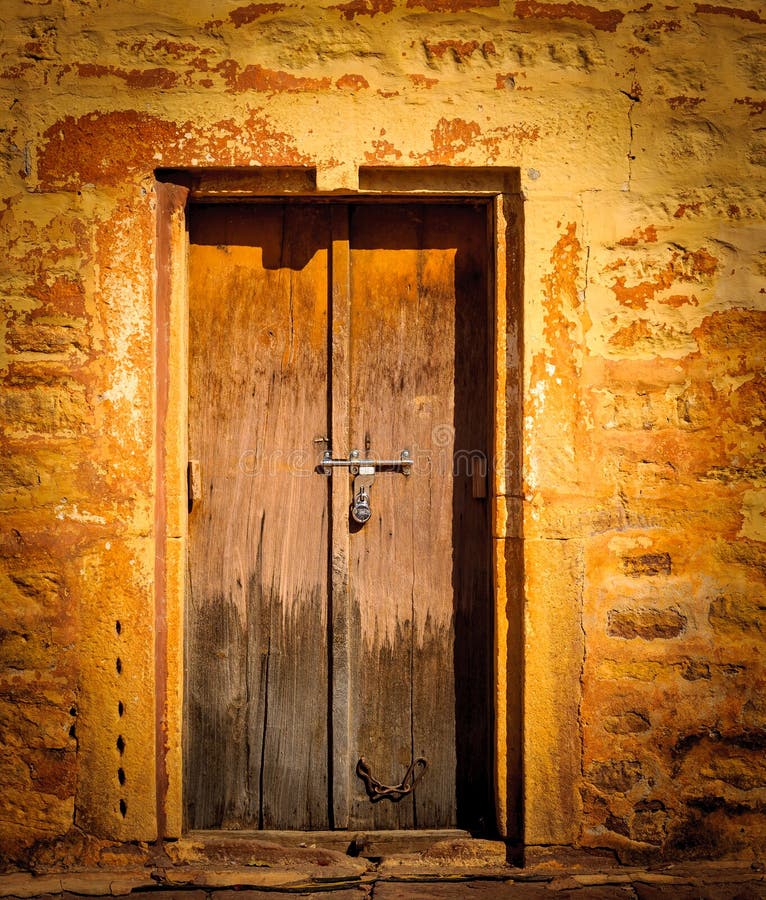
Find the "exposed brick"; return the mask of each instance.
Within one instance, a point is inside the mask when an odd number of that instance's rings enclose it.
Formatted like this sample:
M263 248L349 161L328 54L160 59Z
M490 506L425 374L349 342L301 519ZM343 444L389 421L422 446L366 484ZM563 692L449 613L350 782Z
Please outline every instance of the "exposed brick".
M601 10L594 7L573 2L562 3L540 2L536 0L517 0L516 7L516 14L521 17L558 20L559 19L570 19L584 21L598 29L609 32L614 32L624 17L624 13L616 9L606 10Z

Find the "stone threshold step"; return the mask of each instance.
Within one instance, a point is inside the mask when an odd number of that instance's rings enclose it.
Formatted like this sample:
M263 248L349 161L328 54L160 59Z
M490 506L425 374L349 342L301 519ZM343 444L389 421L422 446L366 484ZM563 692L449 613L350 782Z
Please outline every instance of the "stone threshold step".
M233 849L246 844L267 842L287 847L327 849L365 858L378 858L395 854L421 852L440 842L451 841L473 841L469 832L458 829L424 829L420 830L405 830L369 831L360 830L292 831L288 830L260 831L240 831L200 830L192 831L180 840L201 844L212 854L217 850ZM502 842L496 841L498 847L504 846Z

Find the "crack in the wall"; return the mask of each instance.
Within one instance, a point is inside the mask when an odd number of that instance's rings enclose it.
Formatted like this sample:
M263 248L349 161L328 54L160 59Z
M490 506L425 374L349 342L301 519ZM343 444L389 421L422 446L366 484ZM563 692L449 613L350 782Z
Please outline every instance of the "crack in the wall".
M590 246L588 242L585 246L586 255L584 269L584 277L583 300L584 302L587 290L589 274Z
M582 780L585 776L585 756L586 752L584 723L583 716L583 704L585 692L586 661L587 647L587 637L584 619L585 593L586 585L585 562L585 550L581 544L578 550L578 573L577 582L580 589L579 598L578 624L580 633L581 649L579 664L579 694L577 702L577 722L579 751L580 755L579 764L579 772ZM582 797L580 793L580 812L582 805ZM579 835L582 836L582 824Z
M627 112L629 131L629 137L627 155L628 164L627 191L631 191L632 181L632 164L636 157L633 152L634 136L633 110L635 105L640 102L640 97L625 90L619 91L628 98L631 102Z
M585 253L585 257L583 269L583 285L578 298L582 304L585 304L589 280L590 243L587 237L586 216L582 193L578 195L578 202L580 214L580 233Z

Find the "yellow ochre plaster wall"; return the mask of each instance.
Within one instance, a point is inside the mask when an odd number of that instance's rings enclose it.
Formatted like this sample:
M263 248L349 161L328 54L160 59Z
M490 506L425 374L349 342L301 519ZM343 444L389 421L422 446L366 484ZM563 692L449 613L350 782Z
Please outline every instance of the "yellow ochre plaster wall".
M0 232L3 236L0 371L5 432L0 467L0 610L0 858L8 867L51 861L117 865L158 833L156 723L165 717L171 745L178 735L179 622L168 623L170 709L155 709L155 554L156 474L155 307L157 248L155 168L305 167L315 169L319 190L356 190L363 167L504 167L518 170L523 211L521 294L501 345L511 373L497 374L522 430L506 437L514 472L497 503L498 584L523 643L509 658L508 685L520 683L523 705L507 718L509 746L522 742L521 816L525 843L611 848L627 859L757 854L766 837L766 689L763 660L766 589L765 346L766 13L760 3L494 0L370 0L247 3L237 0L4 0L0 9ZM177 497L169 490L168 570L181 571ZM181 827L172 809L159 816L169 837ZM170 771L170 797L178 794L177 771Z

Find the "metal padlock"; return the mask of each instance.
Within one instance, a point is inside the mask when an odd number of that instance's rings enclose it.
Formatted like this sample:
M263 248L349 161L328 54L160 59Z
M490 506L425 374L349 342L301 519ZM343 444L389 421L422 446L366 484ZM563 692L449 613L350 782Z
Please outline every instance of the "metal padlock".
M353 497L351 509L352 520L361 525L365 524L371 517L370 498L369 489L375 481L375 467L370 465L360 465L358 472L355 476L353 484Z
M361 487L355 494L351 510L352 519L359 524L365 524L371 516L371 511L369 499L369 495L365 487Z

